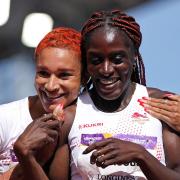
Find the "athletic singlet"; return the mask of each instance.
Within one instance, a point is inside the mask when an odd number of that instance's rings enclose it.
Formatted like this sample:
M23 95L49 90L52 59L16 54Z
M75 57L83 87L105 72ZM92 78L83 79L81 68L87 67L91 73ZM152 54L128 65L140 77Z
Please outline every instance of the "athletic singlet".
M165 161L163 145L162 138L162 125L160 121L152 116L145 112L143 107L139 105L138 99L141 99L144 95L144 97L148 97L148 93L146 87L138 84L136 84L136 88L131 100L127 107L120 112L110 113L101 112L96 108L87 91L78 98L76 114L69 136L69 143L71 150L71 171L72 180L103 179L101 180L112 179L125 180L146 179L145 176L138 165L134 162L126 164L120 165L112 165L105 168L98 167L94 164L95 165L90 164L90 155L93 153L85 154L81 153L86 149L88 145L94 142L100 141L105 138L113 137L119 139L133 142L141 145L145 147L149 153L150 153L165 165Z
M13 150L13 145L16 140L19 136L32 121L29 110L29 106L28 97L24 99L16 101L6 104L0 105L0 173L3 173L16 165L18 162Z

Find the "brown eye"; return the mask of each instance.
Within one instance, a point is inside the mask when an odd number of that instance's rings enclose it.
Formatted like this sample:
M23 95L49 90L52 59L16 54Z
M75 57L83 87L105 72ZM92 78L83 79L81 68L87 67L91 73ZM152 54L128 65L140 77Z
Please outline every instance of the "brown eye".
M112 62L112 63L116 64L120 64L124 62L123 61L124 56L121 54L113 54L113 56L112 54L110 58Z
M46 71L38 71L37 74L41 77L49 77L49 73Z
M65 80L69 78L71 75L72 77L72 74L68 72L62 72L58 74L58 77Z
M96 65L100 64L103 60L103 58L99 56L91 56L90 59L91 64Z

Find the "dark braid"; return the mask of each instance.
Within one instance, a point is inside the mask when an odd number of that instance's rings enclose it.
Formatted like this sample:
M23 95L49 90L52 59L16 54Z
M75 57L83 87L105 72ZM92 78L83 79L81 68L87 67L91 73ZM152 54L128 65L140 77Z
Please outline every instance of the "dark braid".
M91 17L84 25L81 32L82 34L82 41L81 46L84 66L86 67L86 45L88 42L89 36L88 36L90 31L91 32L99 27L105 26L106 25L115 26L119 28L126 33L126 34L132 41L134 45L136 53L137 53L138 57L136 60L136 65L134 69L133 70L131 80L135 82L139 83L143 85L146 85L145 74L145 69L143 61L141 56L139 52L139 48L141 44L142 39L142 35L140 31L140 27L137 23L133 17L129 16L123 12L119 10L113 10L111 11L101 11L93 13Z

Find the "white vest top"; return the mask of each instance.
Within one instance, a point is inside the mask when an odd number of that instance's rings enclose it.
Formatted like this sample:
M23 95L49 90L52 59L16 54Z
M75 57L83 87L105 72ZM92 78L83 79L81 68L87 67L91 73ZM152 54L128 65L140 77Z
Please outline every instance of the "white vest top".
M32 119L29 110L29 104L28 97L25 98L17 101L16 101L6 104L0 105L0 173L3 173L7 171L11 168L15 166L18 162L13 150L13 144L22 133L25 129L32 121Z
M69 143L71 150L71 171L72 180L105 179L126 179L131 180L140 179L137 177L141 177L141 180L146 179L145 176L137 164L133 162L128 164L120 165L112 165L105 168L104 169L91 164L90 163L90 157L91 153L85 155L81 153L86 149L88 145L94 142L99 141L105 138L114 137L123 140L134 142L140 144L146 148L148 152L158 159L161 163L165 164L165 159L162 138L162 126L160 121L152 116L145 112L143 107L139 105L138 99L140 99L143 97L148 97L148 93L146 87L138 84L136 84L136 88L131 100L127 107L120 112L110 113L101 112L96 108L89 95L87 91L78 98L76 114L69 136Z

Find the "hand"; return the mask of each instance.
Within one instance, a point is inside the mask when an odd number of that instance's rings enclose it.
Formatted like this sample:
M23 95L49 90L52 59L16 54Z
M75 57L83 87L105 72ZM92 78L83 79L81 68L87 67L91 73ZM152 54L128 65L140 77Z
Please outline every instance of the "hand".
M115 164L119 165L124 164L131 162L136 162L138 159L138 154L140 155L143 153L144 149L145 148L140 145L136 144L132 142L120 140L115 138L110 138L103 140L100 142L96 142L87 147L83 153L84 154L86 154L92 151L94 151L91 156L90 158L90 162L91 164L95 164L99 167L105 168L106 167L110 165L115 165Z
M39 164L43 164L50 158L54 151L53 150L56 146L57 141L59 132L59 127L60 122L59 120L55 120L52 114L47 114L35 120L30 124L28 126L25 130L19 137L15 143L14 145L14 149L15 153L18 158L19 161L34 157L37 158L35 159L41 163Z
M163 121L169 125L172 128L178 132L180 132L180 95L176 95L168 94L164 96L165 99L147 98L139 100L140 104L144 107L146 112L147 112L153 116Z

